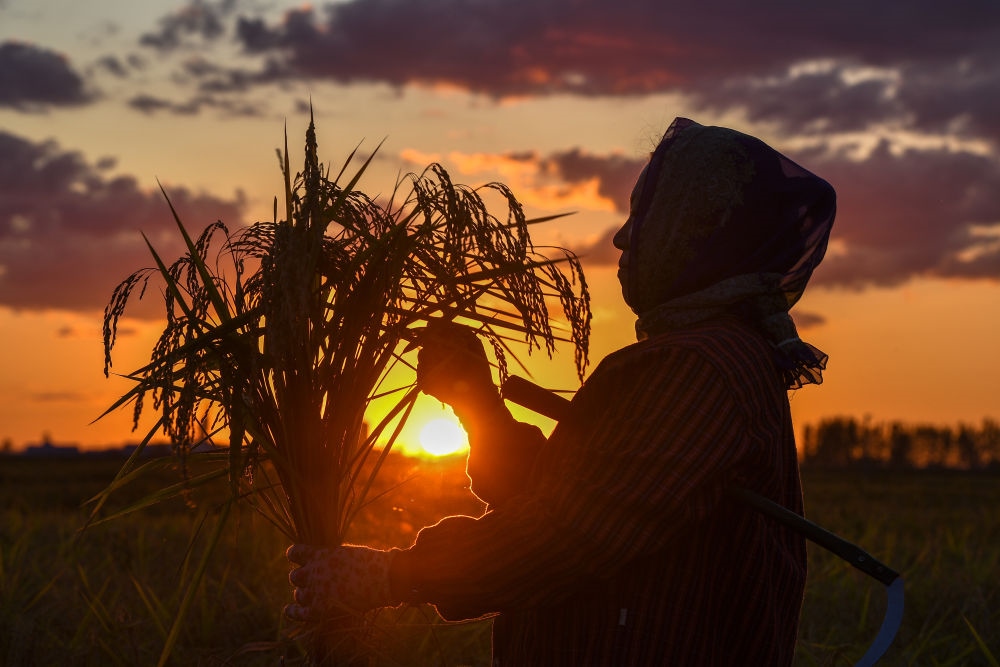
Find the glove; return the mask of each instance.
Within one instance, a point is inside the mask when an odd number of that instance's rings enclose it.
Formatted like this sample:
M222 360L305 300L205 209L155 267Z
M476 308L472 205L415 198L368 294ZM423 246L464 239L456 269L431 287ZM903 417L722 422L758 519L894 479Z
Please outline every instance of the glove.
M456 408L456 412L468 408L474 408L484 401L490 402L499 401L499 395L493 382L489 362L482 342L472 329L466 326L443 320L436 320L429 323L421 334L419 342L422 348L418 354L417 377L418 385L422 391Z
M286 558L297 566L289 573L289 581L294 587L294 603L286 606L283 613L290 619L296 621L313 621L344 613L362 613L375 608L398 605L401 601L392 600L389 572L394 553L360 546L319 547L294 543L286 552Z

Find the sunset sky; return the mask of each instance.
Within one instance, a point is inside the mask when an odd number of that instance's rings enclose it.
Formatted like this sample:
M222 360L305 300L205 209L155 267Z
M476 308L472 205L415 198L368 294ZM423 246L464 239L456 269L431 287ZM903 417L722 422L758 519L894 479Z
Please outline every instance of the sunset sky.
M322 159L337 166L359 142L364 153L387 139L361 186L371 194L390 191L398 175L438 160L463 184L505 181L535 216L575 210L576 214L535 230L535 243L565 245L582 255L594 295L593 360L633 340L633 317L621 301L610 237L624 219L631 185L663 130L676 115L757 135L831 182L838 191L839 210L829 254L794 313L802 337L831 355L823 386L800 389L791 400L798 425L837 415L945 424L1000 417L1000 281L1000 4L992 0L849 0L842 2L640 2L625 0L352 0L312 6L281 2L130 0L0 0L0 438L20 447L47 434L56 442L95 446L132 440L127 414L90 424L128 385L102 375L101 312L115 284L133 270L151 264L140 231L171 259L180 253L175 227L156 184L159 178L192 229L221 218L231 227L268 218L282 183L275 154L287 122L294 164L299 163L310 101L315 108ZM124 323L115 370L125 372L144 362L160 326L140 312ZM568 354L536 372L543 385L573 387L572 357ZM420 407L422 420L441 415L431 400Z

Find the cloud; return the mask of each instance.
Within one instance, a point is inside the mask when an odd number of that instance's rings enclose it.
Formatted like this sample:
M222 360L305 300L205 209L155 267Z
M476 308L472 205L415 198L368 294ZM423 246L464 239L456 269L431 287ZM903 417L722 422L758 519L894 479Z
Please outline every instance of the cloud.
M115 285L133 270L153 264L139 231L145 233L165 258L173 259L182 253L176 228L161 193L143 190L134 177L111 175L112 160L103 159L92 165L78 153L62 149L53 142L37 143L0 130L0 305L21 309L61 309L88 311L103 309ZM240 224L243 207L242 197L227 200L177 187L166 188L182 219L195 231L220 218L233 229Z
M102 57L97 61L96 66L100 70L108 72L117 78L126 78L129 74L129 69L125 62L116 55L107 55Z
M127 105L133 109L148 115L161 111L165 111L177 114L186 115L191 115L196 114L199 110L199 105L189 102L180 104L167 99L147 94L139 94L129 99Z
M1000 254L995 235L1000 232L1000 163L994 157L943 148L892 150L887 142L882 142L861 162L838 153L815 161L810 165L838 189L838 214L833 233L836 245L816 274L816 282L854 287L873 285L892 286L919 275L952 278L972 277L1000 279Z
M140 44L162 51L171 51L187 45L193 40L199 42L212 42L225 34L225 18L236 6L236 0L223 0L215 3L196 0L161 18L155 31L145 33L140 38Z
M546 169L566 182L573 184L597 179L597 192L612 205L612 209L620 213L627 213L629 206L629 197L638 176L647 160L643 158L635 159L619 154L604 156L589 154L579 149L572 149L567 151L555 153L547 157L543 162Z
M898 91L901 78L896 71L853 67L842 62L824 61L790 67L785 71L764 76L752 76L728 79L712 90L705 89L700 92L701 100L714 106L744 109L748 120L755 122L779 121L786 133L824 132L856 132L901 116L907 112L907 107L894 91Z
M122 57L112 54L108 54L101 57L94 63L89 74L93 72L103 73L107 73L118 79L124 79L130 76L136 72L144 70L147 66L146 60L138 54L133 53Z
M785 133L857 132L890 123L928 134L948 134L982 138L1000 145L1000 69L995 64L1000 56L998 48L985 63L975 55L943 62L903 62L887 67L874 67L847 60L798 63L780 72L759 76L731 77L712 89L700 88L697 94L700 102L709 107L743 109L749 121L777 123Z
M342 82L375 81L401 86L414 83L447 84L496 97L561 92L591 94L652 92L678 78L662 57L675 49L654 39L642 42L634 32L641 22L625 33L628 12L613 3L531 2L504 2L492 0L471 3L449 0L431 3L414 3L401 0L356 0L327 6L321 15L311 8L290 10L277 25L269 25L262 18L239 18L236 34L247 53L276 53L285 75L324 78Z
M144 93L131 97L126 104L133 109L147 115L153 115L160 112L170 113L178 115L195 115L205 108L213 108L222 112L229 118L238 116L243 117L257 117L263 114L260 108L248 102L230 98L224 98L206 94L199 94L183 102L178 102Z
M712 113L740 111L752 121L772 124L785 133L859 132L886 124L937 135L951 133L1000 143L1000 6L988 0L958 0L945 8L935 0L844 1L818 7L813 3L758 2L750 4L733 0L689 5L680 13L669 4L611 0L434 0L343 0L316 8L305 4L276 19L252 14L235 0L197 0L166 16L140 42L160 53L197 51L202 65L181 64L177 74L202 93L244 93L257 86L300 80L457 88L496 99L561 94L588 96L640 96L655 93L682 93L693 107ZM240 64L213 54L212 48L228 46L231 39L245 52Z
M0 43L0 107L7 106L17 109L33 111L53 106L70 106L84 104L92 100L92 96L86 92L83 79L71 67L65 57L54 51L28 44L10 41Z
M269 56L267 68L246 76L259 81L300 77L349 83L359 81L382 82L395 86L444 84L495 97L543 95L562 93L596 96L681 92L712 110L743 108L749 116L800 130L865 127L889 119L929 131L963 131L1000 139L1000 4L983 0L959 0L945 8L934 0L872 2L856 0L827 4L729 1L688 5L680 12L668 3L623 2L608 0L501 0L413 2L409 0L347 0L316 10L310 7L289 10L277 23L253 16L238 16L234 34L246 53Z
M822 315L814 312L793 310L791 313L796 327L801 331L803 331L821 326L827 322L827 319Z

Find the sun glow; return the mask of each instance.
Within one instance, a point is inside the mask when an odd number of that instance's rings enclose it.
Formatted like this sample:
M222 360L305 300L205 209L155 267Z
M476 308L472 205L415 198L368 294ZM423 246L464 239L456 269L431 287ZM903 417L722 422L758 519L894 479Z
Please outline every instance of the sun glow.
M443 456L457 452L468 446L467 434L459 423L452 418L442 417L430 420L422 428L419 435L420 445L424 451L435 456Z

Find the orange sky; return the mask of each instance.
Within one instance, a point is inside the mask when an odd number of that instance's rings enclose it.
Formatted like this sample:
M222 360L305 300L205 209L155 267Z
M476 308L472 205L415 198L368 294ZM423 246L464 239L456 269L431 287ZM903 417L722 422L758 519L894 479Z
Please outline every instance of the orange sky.
M799 425L833 415L871 415L872 420L947 423L1000 417L1000 363L991 351L1000 320L1000 127L990 100L1000 99L997 21L951 7L952 30L938 30L933 11L900 1L838 9L820 27L805 9L786 8L782 23L733 1L723 22L707 19L704 8L633 16L613 1L594 3L593 15L563 15L554 31L547 8L525 0L503 5L511 26L462 14L480 42L505 45L499 52L464 51L459 31L436 33L448 1L402 5L394 18L424 36L419 44L381 42L365 0L336 2L343 10L325 15L280 2L271 10L250 10L241 3L104 0L87 10L47 0L6 0L0 33L0 164L0 439L19 447L43 437L95 447L133 439L126 414L89 424L125 387L102 376L101 310L116 282L148 261L140 230L169 255L180 251L168 212L157 191L157 178L170 190L188 224L196 229L221 216L231 225L267 217L281 185L275 155L286 121L295 165L311 99L316 111L322 157L336 166L362 140L363 152L388 139L361 186L370 193L388 192L399 173L440 159L457 181L477 185L496 178L509 184L534 216L575 210L576 215L535 230L536 242L562 244L582 254L594 294L593 359L632 341L632 317L620 301L609 234L623 219L631 184L651 147L675 115L725 125L759 136L834 183L839 209L830 254L795 311L803 337L831 355L825 383L793 394L793 414ZM154 323L127 319L115 366L123 372L143 363L157 332ZM553 387L574 385L570 355L538 370L538 380ZM441 413L439 404L421 403L418 423ZM810 29L775 35L771 30L800 24Z
M1000 364L977 352L992 349L997 323L973 314L986 302L1000 303L1000 286L984 283L954 285L944 281L918 281L904 288L860 293L823 289L805 293L801 307L825 314L826 324L801 330L803 337L831 355L823 386L808 386L792 394L793 417L798 425L837 415L871 416L874 422L896 420L938 423L972 422L1000 415ZM121 444L131 439L129 411L121 411L95 424L89 423L129 386L125 380L103 378L99 318L68 313L14 314L6 311L0 341L4 350L17 350L6 359L1 397L3 434L16 444L39 441L45 432L58 442L91 445ZM608 268L590 273L594 288L595 321L592 354L596 360L611 350L631 342L632 318L620 303L614 276ZM158 331L153 323L132 322L116 357L116 368L131 369L144 361ZM551 362L537 363L536 381L554 388L573 388L575 380L569 351ZM421 400L403 444L416 445L419 427L427 420L448 414L434 399ZM552 422L540 420L542 428L551 428ZM520 418L530 418L530 413L516 411Z

